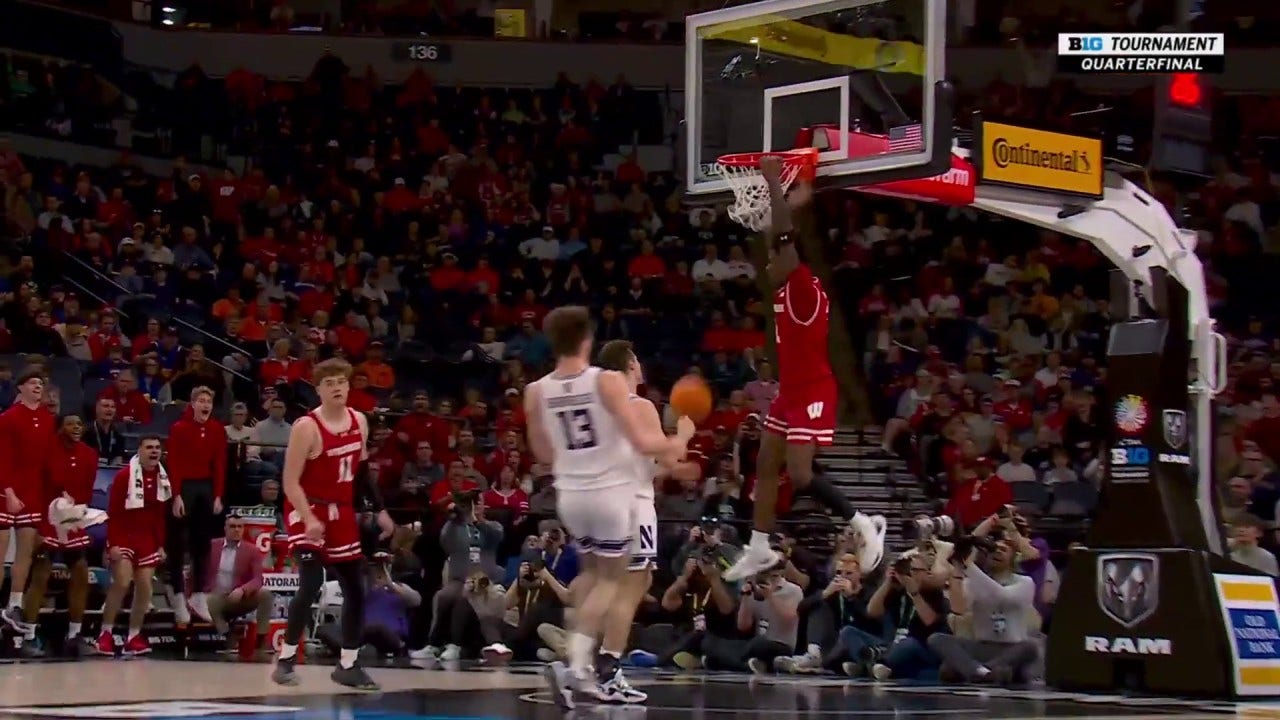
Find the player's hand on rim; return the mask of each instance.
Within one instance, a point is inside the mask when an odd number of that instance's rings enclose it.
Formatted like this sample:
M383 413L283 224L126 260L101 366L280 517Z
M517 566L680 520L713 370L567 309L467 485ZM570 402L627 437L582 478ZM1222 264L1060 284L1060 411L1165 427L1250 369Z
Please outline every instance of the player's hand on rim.
M767 181L775 181L779 180L783 165L782 158L777 155L764 154L760 159L759 164L759 169L762 177Z

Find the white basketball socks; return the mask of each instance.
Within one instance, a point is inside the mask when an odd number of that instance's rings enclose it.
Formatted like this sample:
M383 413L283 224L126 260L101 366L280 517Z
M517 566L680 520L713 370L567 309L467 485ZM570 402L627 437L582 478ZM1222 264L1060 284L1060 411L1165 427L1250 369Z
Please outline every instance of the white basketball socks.
M340 658L339 663L342 668L348 669L354 666L357 660L359 650L343 648L340 652Z
M570 669L576 677L584 677L590 665L595 642L592 637L577 632L568 634L566 652Z

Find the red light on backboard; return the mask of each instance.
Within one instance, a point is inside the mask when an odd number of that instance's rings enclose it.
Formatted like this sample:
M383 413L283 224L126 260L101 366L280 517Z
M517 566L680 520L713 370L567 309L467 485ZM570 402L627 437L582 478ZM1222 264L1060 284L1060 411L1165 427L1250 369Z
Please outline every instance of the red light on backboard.
M1169 98L1173 103L1185 107L1193 107L1199 105L1203 98L1203 90L1198 75L1190 73L1173 74L1169 90Z

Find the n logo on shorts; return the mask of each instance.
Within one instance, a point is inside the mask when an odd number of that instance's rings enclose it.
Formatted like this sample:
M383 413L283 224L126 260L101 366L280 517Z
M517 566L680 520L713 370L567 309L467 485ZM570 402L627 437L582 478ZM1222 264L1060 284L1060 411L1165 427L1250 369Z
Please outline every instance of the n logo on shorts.
M824 402L815 402L807 405L807 411L808 417L812 420L817 420L822 416L824 408Z
M640 543L640 548L642 552L651 552L656 551L656 545L655 530L653 526L649 525L639 525L638 532Z

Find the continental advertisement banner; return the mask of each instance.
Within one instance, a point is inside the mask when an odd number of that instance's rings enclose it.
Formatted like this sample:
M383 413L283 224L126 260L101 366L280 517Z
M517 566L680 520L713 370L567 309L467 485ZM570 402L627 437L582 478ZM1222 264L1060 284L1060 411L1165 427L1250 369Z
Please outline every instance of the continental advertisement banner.
M979 182L1056 193L1099 198L1103 196L1103 141L1098 138L1035 129L981 120L976 129L975 156Z

